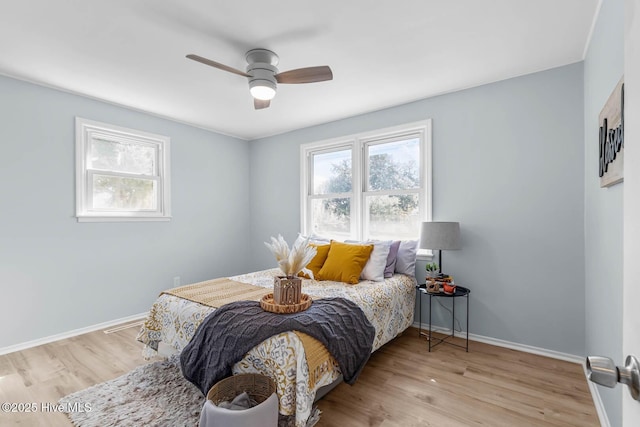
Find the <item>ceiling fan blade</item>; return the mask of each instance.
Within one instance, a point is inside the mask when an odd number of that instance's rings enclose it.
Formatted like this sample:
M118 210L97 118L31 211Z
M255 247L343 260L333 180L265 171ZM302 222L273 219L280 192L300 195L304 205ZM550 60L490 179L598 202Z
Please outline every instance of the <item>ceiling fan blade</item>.
M225 65L194 54L185 55L187 58L204 64L245 77L251 77L251 75L239 70Z
M263 100L255 99L254 97L254 108L257 110L267 108L270 106L270 100Z
M296 69L280 73L275 75L277 82L284 84L295 84L319 82L333 79L333 75L329 66L317 66L315 67L311 67Z

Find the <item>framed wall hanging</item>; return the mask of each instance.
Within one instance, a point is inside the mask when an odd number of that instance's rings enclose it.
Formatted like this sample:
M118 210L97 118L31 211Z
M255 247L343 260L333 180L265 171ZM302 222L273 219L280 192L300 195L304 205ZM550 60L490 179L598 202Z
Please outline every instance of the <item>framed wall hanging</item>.
M599 118L599 165L600 187L608 187L623 181L624 151L624 76L616 86L600 113Z

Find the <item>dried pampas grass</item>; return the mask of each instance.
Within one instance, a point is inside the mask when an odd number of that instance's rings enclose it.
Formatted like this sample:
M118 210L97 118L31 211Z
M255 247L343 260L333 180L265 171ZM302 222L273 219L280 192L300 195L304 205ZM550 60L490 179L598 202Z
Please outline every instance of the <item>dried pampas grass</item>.
M309 238L304 239L298 238L290 249L287 243L280 234L277 238L271 237L271 243L264 243L274 255L280 268L287 277L296 277L301 271L313 279L313 272L305 267L310 263L317 253L317 249L309 244Z

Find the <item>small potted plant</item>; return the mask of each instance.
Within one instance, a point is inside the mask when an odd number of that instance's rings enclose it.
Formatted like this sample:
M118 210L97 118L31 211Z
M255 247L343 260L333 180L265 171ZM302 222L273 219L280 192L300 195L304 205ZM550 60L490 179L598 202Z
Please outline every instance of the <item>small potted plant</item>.
M438 265L435 263L427 263L425 268L426 270L427 292L432 293L438 293L440 289L439 288L439 283L436 282L436 278L438 274Z
M425 269L426 267L426 274L427 278L435 278L438 274L438 265L435 263L427 263Z

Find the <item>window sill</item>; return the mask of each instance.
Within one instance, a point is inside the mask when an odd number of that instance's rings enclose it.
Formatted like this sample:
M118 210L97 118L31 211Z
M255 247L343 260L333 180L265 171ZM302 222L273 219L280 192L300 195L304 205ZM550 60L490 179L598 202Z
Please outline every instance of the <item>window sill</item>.
M431 262L435 259L434 255L423 254L419 254L416 256L416 260L421 261L426 261Z
M121 216L123 217L109 216L77 216L77 221L80 222L163 222L170 221L172 217L171 216L155 217L145 217L141 216L133 217L129 217Z

